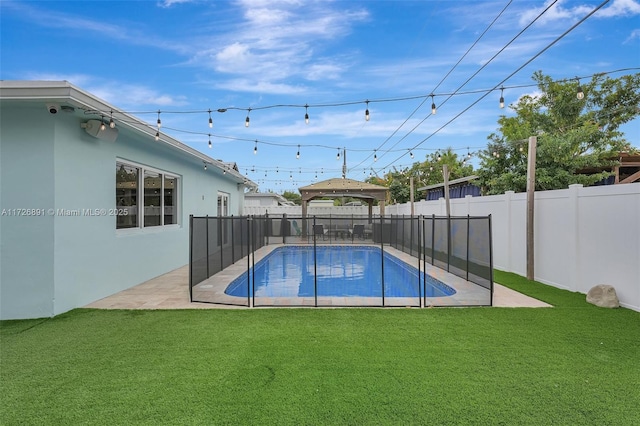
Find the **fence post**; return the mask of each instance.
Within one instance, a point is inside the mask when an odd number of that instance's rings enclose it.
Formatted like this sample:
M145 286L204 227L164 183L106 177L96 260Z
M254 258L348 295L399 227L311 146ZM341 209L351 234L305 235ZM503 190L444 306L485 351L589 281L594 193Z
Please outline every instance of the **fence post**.
M435 245L435 214L432 214L432 259L431 264L434 265Z
M209 216L207 215L205 216L206 224L205 228L206 234L206 262L207 278L209 278L210 277L209 272Z
M247 291L248 303L249 307L255 307L255 246L254 242L255 238L251 217L247 215L247 226L248 230L247 237L248 249L251 253L251 255L248 254L247 259L248 259L247 272ZM252 270L252 262L254 267Z
M466 280L469 281L469 261L470 243L469 238L470 240L470 216L468 213L467 218L467 226L466 247Z
M313 217L313 233L312 231L313 238L314 270L314 306L318 308L317 295L317 264L316 241L316 234L315 230L316 220L315 214Z
M488 217L489 237L489 253L490 261L489 259L490 273L490 306L493 306L494 282L493 260L492 237L492 217L490 213Z
M192 291L193 285L193 216L191 213L189 216L189 291L190 303L193 302L193 289Z
M417 219L417 227L418 239L417 243L418 247L418 277L419 303L420 307L422 307L421 300L422 300L421 295L422 288L421 287L421 273L422 269L421 262L421 248L419 243L420 239L420 215ZM413 216L412 218L412 230L413 228ZM413 240L413 231L412 233L412 242ZM412 243L412 247L413 249L413 245ZM425 268L426 270L426 265Z
M381 283L382 289L381 287L382 293L382 307L386 306L385 305L385 297L384 264L384 239L383 235L384 235L383 231L384 225L384 217L380 216L380 224L381 236L380 240L381 254ZM391 219L392 223L394 221Z
M224 246L223 225L222 227L223 218L219 216L215 219L217 219L218 229L218 239L220 243L220 259L221 263L220 268L224 270Z

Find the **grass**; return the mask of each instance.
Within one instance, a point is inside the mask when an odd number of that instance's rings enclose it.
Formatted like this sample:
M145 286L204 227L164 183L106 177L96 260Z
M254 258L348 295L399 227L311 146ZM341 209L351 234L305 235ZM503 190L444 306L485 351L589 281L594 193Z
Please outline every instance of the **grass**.
M607 310L587 304L584 295L563 291L497 271L496 281L551 303L555 308L315 309L196 310L170 311L110 311L78 309L51 319L1 322L1 384L0 424L261 424L358 424L635 425L640 417L640 313L625 309Z

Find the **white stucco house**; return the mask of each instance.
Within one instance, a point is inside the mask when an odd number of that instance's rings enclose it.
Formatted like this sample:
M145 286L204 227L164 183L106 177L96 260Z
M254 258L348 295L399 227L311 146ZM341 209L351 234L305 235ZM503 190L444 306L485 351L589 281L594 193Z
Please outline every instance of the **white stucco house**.
M244 202L245 207L264 207L264 208L280 206L295 206L295 203L288 200L279 194L270 192L262 193L254 191L244 193L245 204Z
M187 264L189 259L189 215L242 215L245 189L257 186L233 168L198 151L161 132L157 141L157 129L67 82L23 81L0 81L0 319L50 317L110 295ZM113 117L115 128L109 127Z

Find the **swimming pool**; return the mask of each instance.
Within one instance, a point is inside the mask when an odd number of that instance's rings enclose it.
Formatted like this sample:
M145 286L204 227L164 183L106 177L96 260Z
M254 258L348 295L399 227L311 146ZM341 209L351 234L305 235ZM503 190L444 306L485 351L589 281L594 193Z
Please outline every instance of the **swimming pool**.
M243 274L230 283L225 291L226 295L241 297L252 295L250 284L255 272L255 297L313 297L317 287L317 296L354 297L382 297L382 257L380 248L367 246L316 246L316 262L314 266L314 246L287 246L274 249L271 253L261 260L250 270L249 275ZM456 290L426 274L426 285L423 285L422 274L416 268L385 252L384 257L384 297L424 297L440 297L455 294ZM317 284L313 279L317 276Z

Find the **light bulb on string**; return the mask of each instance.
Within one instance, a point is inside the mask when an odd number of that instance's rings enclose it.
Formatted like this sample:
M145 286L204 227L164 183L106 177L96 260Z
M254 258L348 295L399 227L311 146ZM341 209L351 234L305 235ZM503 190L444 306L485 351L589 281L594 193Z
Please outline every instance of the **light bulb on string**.
M103 131L107 128L106 127L105 124L103 120L104 120L104 116L101 116L101 121L100 130Z
M577 92L576 97L577 95L577 99L582 100L584 97L584 93L582 88L580 84L580 80L578 79L577 78L578 83Z
M298 150L296 154L296 159L299 159L300 157L300 145L298 145Z
M305 105L305 123L308 124L309 124L308 106L309 105Z
M251 109L252 108L249 108L247 114L247 116L245 120L245 127L247 127L248 128L250 124L250 120L249 116Z
M340 148L337 148L338 151L337 152L336 160L339 160L340 158Z
M258 150L257 144L257 140L256 139L254 148L253 152L255 156L256 155Z
M211 136L211 134L209 134L208 146L211 150L212 147Z
M437 155L437 161L441 161L442 159L442 157L440 153L439 152L438 150Z
M370 119L370 113L368 108L369 100L366 101L365 119L367 121L371 120Z
M503 93L504 89L505 88L501 87L501 96L499 101L499 105L501 109L504 108L504 100Z
M468 150L467 154L467 158L471 158L471 153L470 155L469 147L466 149Z
M157 123L157 128L160 129L162 125L161 121L160 116L161 111L159 109L157 113L158 114Z
M410 158L413 159L414 157L414 155L412 151L409 151Z
M376 151L378 150L374 150L374 158L373 156L374 162L377 162L377 155Z
M211 128L213 127L213 121L211 115L211 109L208 110L209 116L208 122L209 128Z
M434 100L434 96L435 95L431 94L432 100L431 111L433 115L435 115L437 111L436 106Z
M116 127L115 123L113 119L113 111L111 110L110 114L110 118L109 125L112 129Z
M155 135L155 141L159 141L160 135L158 131L157 131Z

